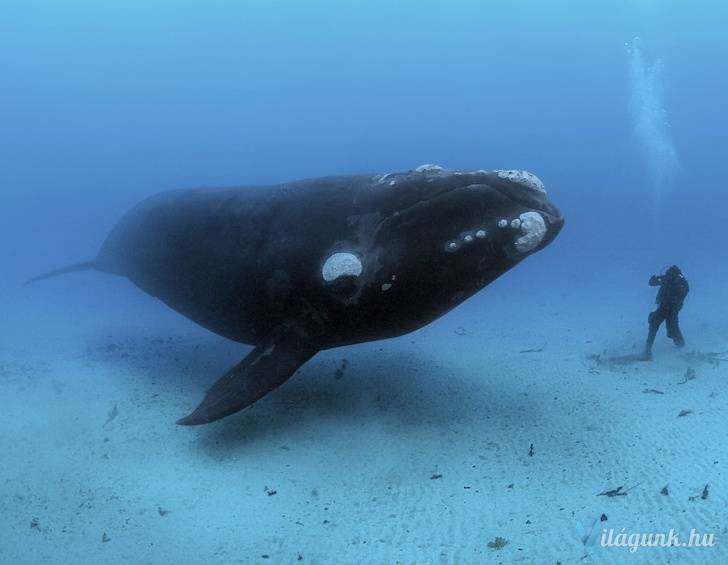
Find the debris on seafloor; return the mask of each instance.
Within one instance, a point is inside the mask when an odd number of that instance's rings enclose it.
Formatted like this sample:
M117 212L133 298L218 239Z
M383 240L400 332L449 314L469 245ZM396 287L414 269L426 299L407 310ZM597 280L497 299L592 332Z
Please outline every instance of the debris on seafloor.
M339 380L345 376L345 372L348 366L349 361L345 358L343 358L340 367L336 369L334 376L335 380Z
M626 496L628 492L632 490L642 483L638 483L633 486L625 490L623 485L618 487L615 489L607 490L598 494L597 496L605 496L610 497L622 496Z
M495 550L500 550L504 548L509 542L505 537L497 536L491 541L487 545L490 549Z
M710 485L706 484L703 489L700 495L690 496L688 500L692 502L693 501L699 498L703 500L707 499L709 495L709 486Z
M519 351L520 354L536 353L540 353L544 351L545 347L545 345L538 348L528 349Z
M626 496L628 492L623 490L623 486L620 486L615 489L613 489L601 492L596 496L604 496L611 497L622 496Z
M694 350L687 353L685 357L689 362L696 363L707 363L719 368L721 362L728 362L728 351L714 352L710 352L704 353L698 350Z
M685 384L690 381L695 379L696 378L696 374L695 370L691 367L688 367L684 375L684 380L676 383L680 385Z
M113 408L108 412L107 418L105 422L102 427L103 428L104 428L116 418L118 414L118 409L117 404L114 404Z

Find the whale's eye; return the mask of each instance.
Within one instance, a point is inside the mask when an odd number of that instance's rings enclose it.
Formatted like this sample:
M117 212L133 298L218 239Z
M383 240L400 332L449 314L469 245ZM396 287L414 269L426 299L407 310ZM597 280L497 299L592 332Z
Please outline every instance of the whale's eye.
M322 276L325 282L330 282L342 277L350 276L357 277L361 275L363 267L361 262L357 256L351 253L342 252L338 252L329 256L324 263L322 270Z

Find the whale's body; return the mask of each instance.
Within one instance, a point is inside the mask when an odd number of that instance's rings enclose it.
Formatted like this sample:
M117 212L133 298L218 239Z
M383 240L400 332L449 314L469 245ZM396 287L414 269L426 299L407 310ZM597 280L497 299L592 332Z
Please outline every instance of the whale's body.
M424 166L408 173L317 178L274 186L174 191L154 196L131 209L106 238L95 260L44 275L39 278L88 267L125 277L146 292L207 329L256 348L212 387L200 406L180 424L205 424L244 408L286 380L318 350L401 335L418 328L441 316L535 251L545 247L557 234L564 222L534 175L520 171L447 171L435 166Z

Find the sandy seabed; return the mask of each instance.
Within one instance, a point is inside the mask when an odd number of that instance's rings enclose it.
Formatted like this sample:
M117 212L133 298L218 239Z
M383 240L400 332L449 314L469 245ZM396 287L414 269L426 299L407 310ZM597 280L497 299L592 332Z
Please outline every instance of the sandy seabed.
M728 563L728 484L724 471L728 456L728 364L719 360L728 347L726 327L698 301L687 306L682 320L689 347L677 352L661 333L652 363L619 362L618 356L633 353L642 341L648 305L624 296L622 313L606 303L596 311L587 294L542 293L511 295L507 283L499 284L423 330L404 337L320 353L282 387L242 413L209 426L188 429L173 422L196 406L206 388L250 349L200 330L118 281L99 296L64 304L63 297L90 278L36 291L13 291L0 296L4 317L0 346L0 564L352 563ZM692 530L716 535L714 547L626 549L599 545L602 529L631 533L675 532L685 541Z

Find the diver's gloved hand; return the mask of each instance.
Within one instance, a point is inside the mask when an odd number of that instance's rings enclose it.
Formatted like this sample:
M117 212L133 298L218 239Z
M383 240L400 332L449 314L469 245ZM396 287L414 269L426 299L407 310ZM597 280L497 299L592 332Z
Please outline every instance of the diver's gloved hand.
M661 281L660 282L661 277L654 275L652 275L649 280L649 285L652 286L657 286L659 285Z

